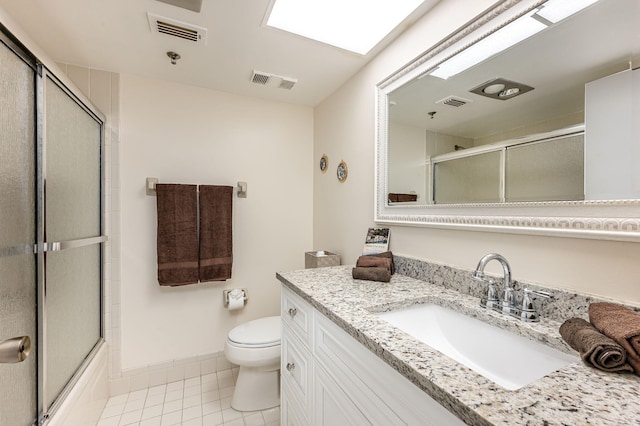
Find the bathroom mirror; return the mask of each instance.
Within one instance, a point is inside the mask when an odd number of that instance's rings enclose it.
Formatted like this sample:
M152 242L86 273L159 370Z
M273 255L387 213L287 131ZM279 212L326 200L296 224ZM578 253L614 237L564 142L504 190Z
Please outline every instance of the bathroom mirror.
M640 91L640 56L640 3L635 0L588 0L567 2L563 0L506 0L458 31L377 86L377 124L375 221L381 223L608 239L640 241Z

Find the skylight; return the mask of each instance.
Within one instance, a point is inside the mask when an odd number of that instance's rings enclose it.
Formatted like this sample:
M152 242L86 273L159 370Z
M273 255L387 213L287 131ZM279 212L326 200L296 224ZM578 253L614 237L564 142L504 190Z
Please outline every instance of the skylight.
M266 25L277 28L360 54L366 54L417 8L424 0L274 0L273 7Z

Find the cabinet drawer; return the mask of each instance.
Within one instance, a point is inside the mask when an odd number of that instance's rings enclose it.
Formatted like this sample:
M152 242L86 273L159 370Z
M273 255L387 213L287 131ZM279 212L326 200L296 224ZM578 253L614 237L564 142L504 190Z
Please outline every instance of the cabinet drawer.
M288 325L298 338L308 347L310 347L312 335L311 331L311 326L313 309L310 304L305 301L283 285L282 298L282 310L281 317L284 323Z
M311 379L312 375L312 358L310 353L295 336L287 325L283 325L281 371L283 384L287 384L287 390L300 404L304 410L310 410L312 405Z

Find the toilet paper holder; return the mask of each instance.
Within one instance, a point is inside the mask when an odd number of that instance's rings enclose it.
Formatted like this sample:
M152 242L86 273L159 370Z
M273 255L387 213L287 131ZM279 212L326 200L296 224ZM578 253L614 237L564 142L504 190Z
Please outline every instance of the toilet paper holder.
M227 308L229 304L229 294L233 289L226 289L228 290L223 290L223 304L225 308ZM244 294L244 299L243 301L245 307L248 301L248 292L246 288L243 288L239 290L242 290Z

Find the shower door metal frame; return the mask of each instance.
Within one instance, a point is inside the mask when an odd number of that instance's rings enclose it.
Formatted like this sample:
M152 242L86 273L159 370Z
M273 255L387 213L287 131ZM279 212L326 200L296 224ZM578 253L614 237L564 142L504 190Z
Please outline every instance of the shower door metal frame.
M38 62L35 56L0 22L0 45L7 48L14 54L27 66L33 71L32 86L34 90L34 99L30 100L34 103L34 115L36 114L35 93L37 77ZM34 233L31 239L33 243L21 245L0 248L0 258L29 254L34 256L34 266L37 265L36 239L37 227L34 227ZM34 172L37 172L35 139L37 139L37 124L34 117L33 129L34 137L33 143L34 157L32 157ZM33 411L28 414L37 420L39 413L39 408L37 399L37 395L33 395L35 399L33 409ZM33 342L37 341L38 330L37 317L34 323L34 331L35 335L29 336ZM31 302L33 303L33 311L37 316L37 287L34 292L36 296ZM36 376L28 378L33 380L33 387L36 392L38 384ZM35 195L37 185L36 178L32 187ZM37 284L37 269L34 273L34 284ZM37 206L34 199L34 217L37 213ZM36 357L35 366L37 375L37 359ZM36 345L36 351L39 349Z
M45 425L49 419L59 408L105 341L104 306L104 275L105 253L104 244L108 239L105 232L105 163L104 159L105 145L105 117L91 103L87 98L74 92L42 63L38 61L36 81L36 115L37 119L36 138L36 168L37 172L36 187L37 222L36 226L37 282L38 370L37 386L38 416L36 420L38 425ZM100 235L68 241L52 242L45 241L46 234L45 211L46 194L45 190L46 174L46 84L48 78L61 89L89 115L100 124L100 172ZM100 244L100 287L99 291L100 305L99 319L100 323L100 337L59 395L53 400L47 393L47 358L46 354L47 332L46 253L52 251L60 251L94 244Z

